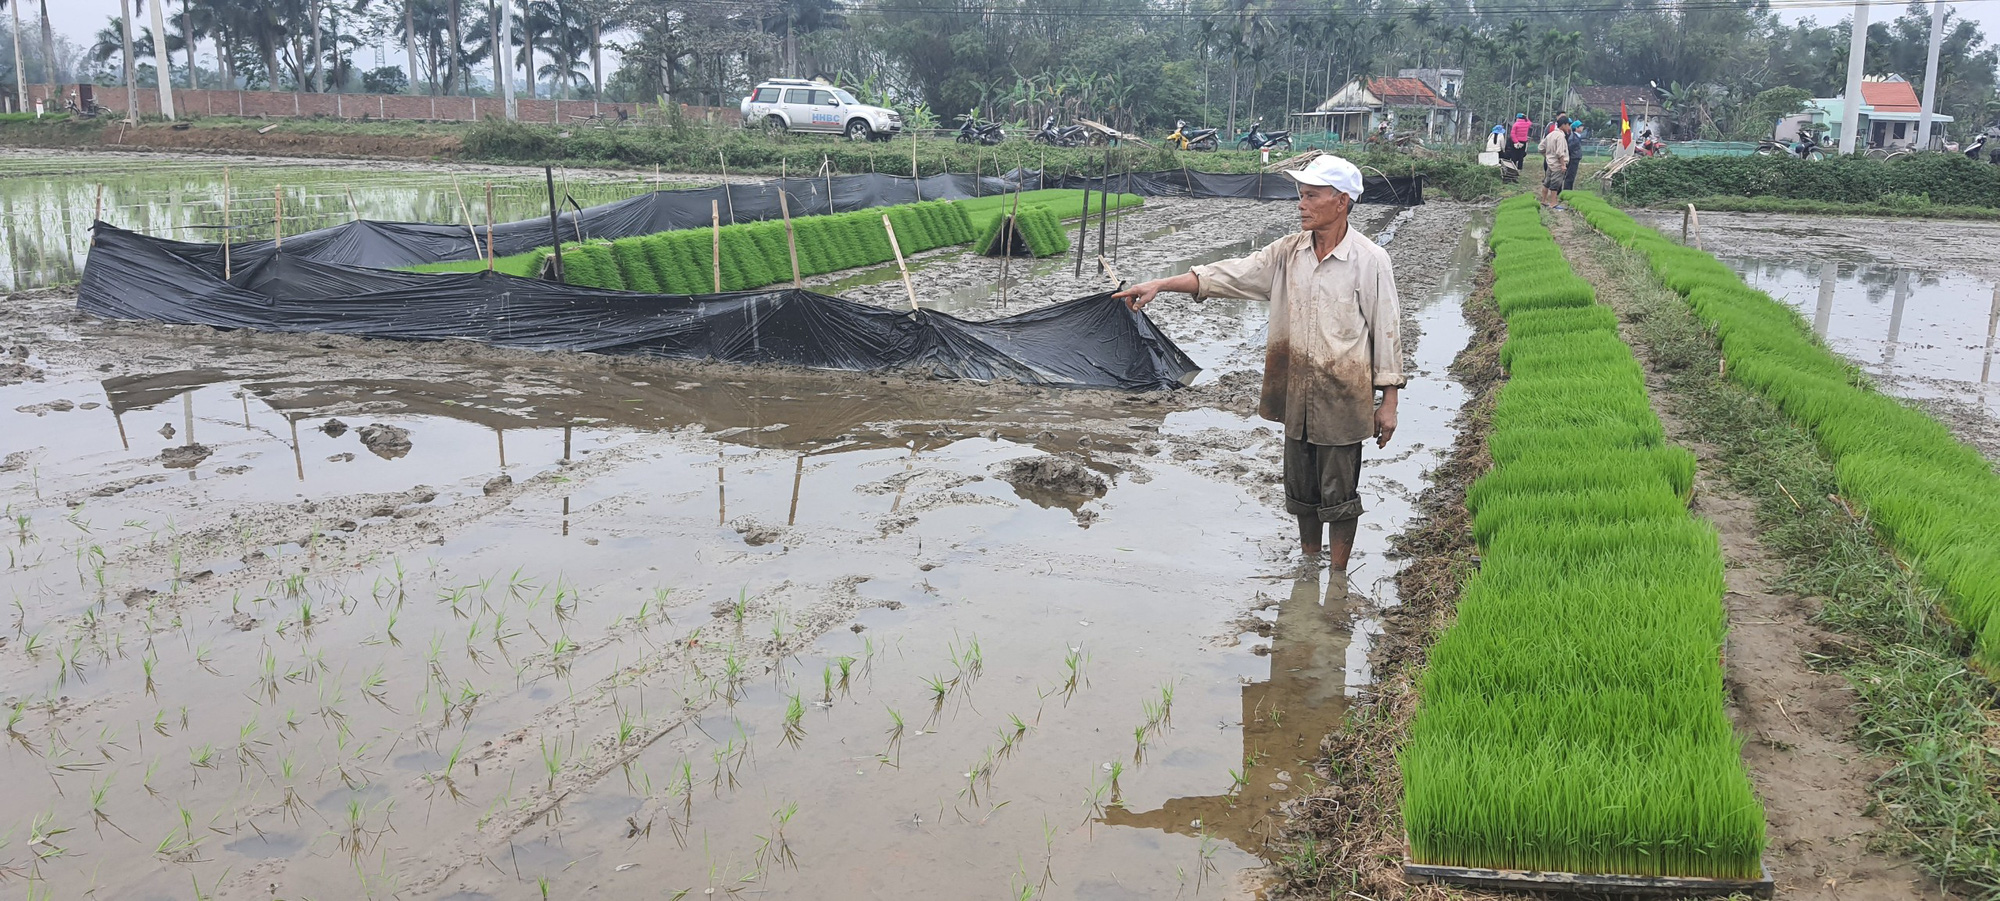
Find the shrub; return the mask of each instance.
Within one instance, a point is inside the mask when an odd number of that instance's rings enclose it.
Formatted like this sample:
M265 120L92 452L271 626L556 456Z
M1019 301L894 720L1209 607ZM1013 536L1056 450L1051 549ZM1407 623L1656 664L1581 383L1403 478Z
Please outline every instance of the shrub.
M1639 204L1654 204L1713 196L1734 196L1867 204L1898 200L1907 206L1914 197L1931 204L2000 207L2000 167L1975 162L1955 153L1919 153L1889 161L1843 155L1813 162L1782 156L1745 156L1667 157L1637 161L1613 177L1612 186L1622 197Z

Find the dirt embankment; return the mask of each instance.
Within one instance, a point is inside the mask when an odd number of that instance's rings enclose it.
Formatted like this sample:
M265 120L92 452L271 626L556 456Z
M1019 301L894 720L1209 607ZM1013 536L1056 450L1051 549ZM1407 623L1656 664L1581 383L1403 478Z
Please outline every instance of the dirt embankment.
M164 123L129 124L108 122L82 125L20 123L0 126L0 145L22 148L242 154L340 159L429 159L457 157L463 142L456 134L386 134L357 131L299 131L281 124L266 134L251 125L176 128Z

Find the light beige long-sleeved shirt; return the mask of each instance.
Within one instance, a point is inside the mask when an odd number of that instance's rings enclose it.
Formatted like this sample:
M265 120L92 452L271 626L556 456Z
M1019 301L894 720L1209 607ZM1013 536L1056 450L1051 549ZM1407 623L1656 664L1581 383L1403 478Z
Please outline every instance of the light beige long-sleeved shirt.
M1351 227L1342 241L1323 259L1318 258L1309 231L1287 236L1246 257L1193 267L1199 283L1198 299L1214 296L1270 301L1265 374L1258 414L1265 419L1284 424L1287 438L1322 445L1353 444L1374 437L1375 388L1405 385L1399 331L1399 302L1388 253Z

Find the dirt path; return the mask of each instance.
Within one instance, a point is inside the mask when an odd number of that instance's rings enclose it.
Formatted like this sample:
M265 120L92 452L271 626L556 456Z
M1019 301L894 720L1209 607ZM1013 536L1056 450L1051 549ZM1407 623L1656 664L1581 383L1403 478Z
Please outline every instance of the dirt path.
M1857 725L1855 693L1841 678L1812 670L1806 660L1839 640L1814 624L1818 602L1776 589L1784 568L1760 542L1753 502L1733 491L1717 471L1718 451L1677 414L1665 382L1630 323L1636 305L1631 287L1606 268L1606 255L1621 252L1575 215L1560 215L1549 222L1573 269L1595 286L1600 300L1620 312L1624 337L1647 368L1650 399L1671 440L1695 452L1700 460L1692 511L1716 525L1726 563L1725 605L1731 625L1724 645L1730 716L1747 739L1743 752L1769 821L1768 865L1781 898L1817 901L1882 901L1942 897L1909 860L1871 849L1871 838L1881 825L1865 813L1873 803L1870 786L1883 766L1851 740Z

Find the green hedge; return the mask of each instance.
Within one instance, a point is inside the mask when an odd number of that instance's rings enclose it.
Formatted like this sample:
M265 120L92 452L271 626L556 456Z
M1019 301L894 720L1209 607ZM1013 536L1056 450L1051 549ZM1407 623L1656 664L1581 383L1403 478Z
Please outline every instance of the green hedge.
M1031 256L1044 257L1065 253L1071 247L1066 230L1057 215L1042 205L1022 206L1015 219L1018 240L1025 244ZM1007 238L1002 233L1007 218L1004 214L987 218L985 226L973 244L976 251L985 255L998 256L1006 252L1001 243Z
M1492 231L1494 296L1509 329L1501 360L1509 376L1495 407L1489 444L1496 465L1466 493L1482 564L1464 587L1453 623L1432 649L1418 683L1419 705L1399 758L1404 782L1403 814L1412 858L1425 864L1519 870L1744 879L1759 875L1767 830L1727 714L1720 659L1725 628L1723 565L1715 528L1688 514L1695 460L1685 450L1665 444L1646 395L1644 373L1587 284L1574 276L1541 220L1535 198L1521 195L1500 204Z
M1710 254L1675 243L1596 197L1577 193L1569 200L1602 233L1646 257L1659 281L1686 298L1700 319L1718 335L1729 377L1763 396L1812 433L1833 461L1841 494L1862 509L1883 539L1914 565L1928 584L1943 592L1945 610L1976 639L1973 658L1989 672L2000 671L2000 554L1995 552L1995 536L2000 534L2000 477L1982 453L1962 443L1939 421L1873 389L1857 367L1826 347L1796 310L1749 286Z
M2000 166L1974 162L1958 153L1921 153L1888 161L1846 156L1815 161L1779 156L1748 156L1670 157L1640 160L1612 178L1612 187L1625 200L1644 205L1721 195L1851 203L1870 203L1921 198L1933 204L2000 208Z
M973 241L975 234L971 221L957 202L935 201L793 220L802 277L882 263L894 258L882 225L882 216L888 215L905 256ZM695 294L714 290L712 230L697 228L563 248L565 280L567 284L650 293ZM746 290L790 281L791 265L782 222L756 222L720 228L722 290ZM541 273L551 250L543 248L524 255L518 266L530 273Z

